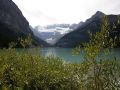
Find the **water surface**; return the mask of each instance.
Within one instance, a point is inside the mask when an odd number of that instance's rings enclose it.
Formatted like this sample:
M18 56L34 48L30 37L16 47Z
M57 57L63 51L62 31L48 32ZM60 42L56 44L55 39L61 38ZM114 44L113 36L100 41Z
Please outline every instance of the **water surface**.
M51 48L41 48L40 51L41 54L46 57L49 56L59 57L63 59L68 62L77 62L75 63L80 62L83 60L84 60L84 56L85 54L83 50L80 51L82 52L78 55L73 55L72 50L72 48L58 48L52 47L54 48L49 47ZM120 48L116 48L116 49L109 50L112 51L108 54L107 52L106 54L103 52L102 51L99 57L99 59L102 58L106 58L110 59L116 57L118 60L120 57Z

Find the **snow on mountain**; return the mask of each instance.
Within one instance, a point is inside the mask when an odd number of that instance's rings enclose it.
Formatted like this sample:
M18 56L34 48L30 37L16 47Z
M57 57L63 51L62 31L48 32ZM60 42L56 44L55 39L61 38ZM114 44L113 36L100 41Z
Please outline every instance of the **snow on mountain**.
M36 26L33 30L34 34L48 43L52 45L56 43L61 37L70 32L74 30L72 29L71 29L69 24L56 24L52 25L48 25L43 27L41 26Z

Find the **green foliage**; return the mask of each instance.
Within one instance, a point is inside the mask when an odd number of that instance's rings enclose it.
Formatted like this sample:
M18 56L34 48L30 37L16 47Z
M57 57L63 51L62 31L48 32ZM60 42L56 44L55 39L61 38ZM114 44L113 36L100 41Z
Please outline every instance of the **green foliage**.
M17 90L17 88L21 88L23 90L54 90L59 90L64 89L75 90L79 89L80 85L79 79L81 79L78 76L81 68L79 66L81 65L73 64L68 64L64 62L59 58L49 57L45 58L40 56L41 55L33 55L30 53L23 52L18 54L15 49L4 49L4 50L0 52L0 67L1 65L0 72L0 79L2 88L8 88L8 90Z
M24 48L28 47L31 43L32 41L32 37L30 33L26 38L20 38L18 39L20 43L20 45Z
M9 44L9 48L13 48L16 47L17 43L13 42L12 42L10 43Z
M94 76L93 71L93 64L85 61L81 63L76 64L72 63L67 63L60 59L61 58L47 57L43 57L38 54L32 54L30 51L26 52L24 51L20 52L16 52L16 50L14 49L5 49L1 51L0 52L0 67L1 65L0 72L0 90L113 90L110 88L119 88L120 63L119 61L115 59L111 60L103 60L105 61L100 60L97 65L98 65L96 69L96 76ZM99 87L97 87L102 89L95 89L94 86L95 88L94 78L96 78Z
M90 76L89 73L86 80L87 85L85 90L87 90L88 87L89 89L90 90L116 90L120 89L120 85L119 81L120 75L119 77L120 71L119 72L120 67L120 63L116 58L113 60L109 60L103 59L105 60L101 59L103 60L96 58L101 54L99 53L103 50L105 51L104 56L106 53L109 54L109 49L114 47L119 41L120 40L116 40L120 37L116 36L113 38L110 37L110 30L111 30L108 22L108 18L105 16L104 16L102 25L101 26L101 30L100 32L96 32L96 33L94 36L91 32L90 34L90 38L91 38L89 42L90 43L84 43L84 48L83 48L86 54L85 53L85 58L86 62L90 64L89 69L91 72ZM73 51L78 53L80 50L81 49L76 47ZM114 29L117 27L115 26L117 25L113 24ZM118 26L119 24L119 19L117 24Z
M73 49L72 50L73 55L79 55L80 53L80 47L81 49L80 45L78 46Z

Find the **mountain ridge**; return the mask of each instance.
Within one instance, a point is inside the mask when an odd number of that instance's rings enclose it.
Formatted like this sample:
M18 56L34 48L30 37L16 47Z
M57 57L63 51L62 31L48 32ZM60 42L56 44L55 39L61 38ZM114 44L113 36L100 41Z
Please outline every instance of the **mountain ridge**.
M85 21L82 25L71 32L67 34L60 39L58 41L55 45L55 46L60 47L74 47L78 45L79 44L81 44L89 41L90 38L88 32L89 31L93 33L97 33L95 32L100 31L101 28L102 18L105 16L103 15L108 16L110 26L111 26L115 23L117 22L118 18L119 15L107 15L99 11L97 11L93 16ZM118 31L116 32L120 34L120 30L116 30Z

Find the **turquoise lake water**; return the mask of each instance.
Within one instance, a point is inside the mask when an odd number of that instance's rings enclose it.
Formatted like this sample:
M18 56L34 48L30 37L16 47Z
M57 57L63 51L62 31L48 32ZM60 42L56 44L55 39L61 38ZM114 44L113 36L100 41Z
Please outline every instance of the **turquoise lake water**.
M77 63L82 61L83 59L84 61L84 56L85 54L83 50L80 51L82 52L78 55L73 55L72 50L72 48L54 48L56 47L52 48L51 47L49 48L41 48L40 51L41 55L46 57L49 56L59 57L63 59L68 62L73 62ZM113 49L109 50L112 51L108 54L103 53L105 52L101 52L100 57L99 55L99 60L101 58L105 58L110 59L116 57L118 60L120 57L120 48L115 48L117 49Z

